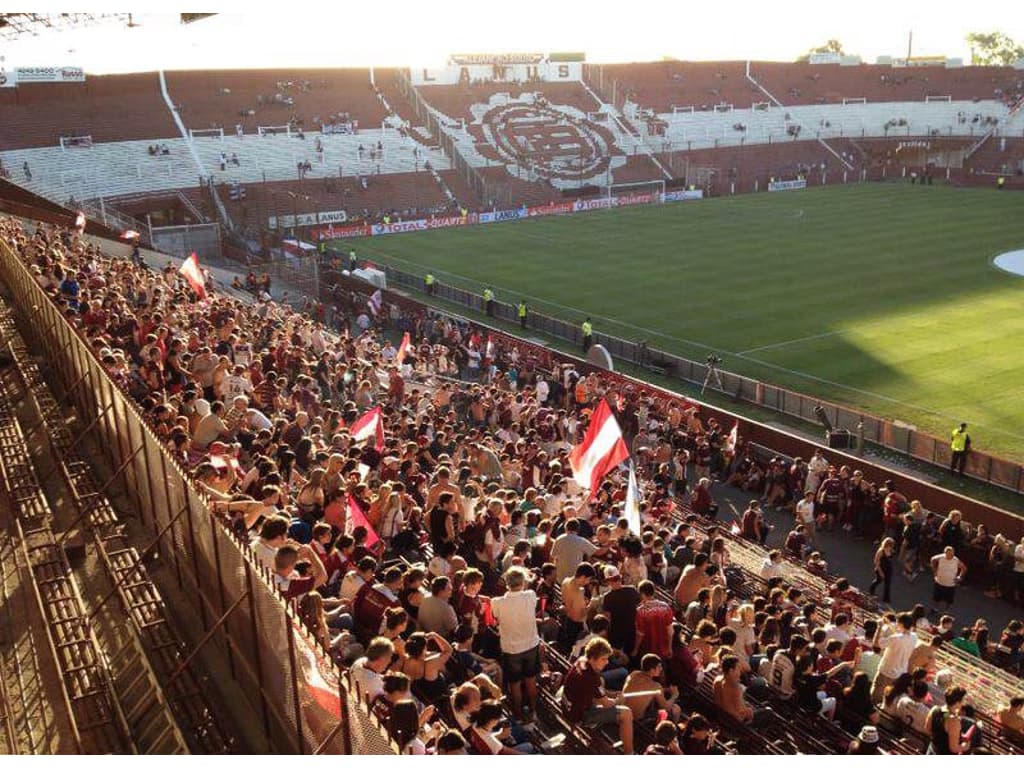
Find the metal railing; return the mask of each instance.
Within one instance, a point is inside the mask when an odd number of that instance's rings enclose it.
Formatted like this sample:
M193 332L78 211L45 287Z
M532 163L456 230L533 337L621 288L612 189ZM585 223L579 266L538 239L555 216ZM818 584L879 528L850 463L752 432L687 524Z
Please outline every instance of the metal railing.
M364 708L350 694L337 667L301 624L244 542L237 539L224 521L212 514L206 499L149 426L137 404L117 388L86 343L65 320L10 247L0 241L0 274L21 314L19 325L29 347L46 358L50 385L58 386L85 425L95 421L96 441L107 453L108 466L117 468L142 525L157 538L156 548L178 587L174 602L177 610L192 617L195 652L211 643L234 679L235 689L258 713L245 737L257 750L291 753L393 753L392 744L371 721ZM337 708L327 701L336 693Z

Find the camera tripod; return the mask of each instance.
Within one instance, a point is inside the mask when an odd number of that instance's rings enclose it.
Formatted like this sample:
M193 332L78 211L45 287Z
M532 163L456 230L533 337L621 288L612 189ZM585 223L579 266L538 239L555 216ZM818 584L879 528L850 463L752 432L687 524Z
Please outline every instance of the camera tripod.
M708 364L706 374L700 391L702 396L704 394L709 384L713 379L717 386L720 391L724 391L724 386L718 368L716 364Z

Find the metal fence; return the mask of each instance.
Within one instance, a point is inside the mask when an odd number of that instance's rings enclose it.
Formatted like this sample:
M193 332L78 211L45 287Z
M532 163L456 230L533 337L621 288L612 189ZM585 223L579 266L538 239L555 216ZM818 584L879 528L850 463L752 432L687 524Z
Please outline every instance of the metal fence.
M155 227L151 228L153 248L167 254L185 259L194 251L203 263L215 263L221 259L221 238L220 225L215 223Z
M820 423L814 409L822 407L834 428L847 430L853 435L861 434L865 440L944 469L948 467L952 457L948 441L870 414L721 369L721 392L737 399L815 424ZM702 385L708 372L706 364L656 349L645 344L595 331L593 341L604 346L613 357L698 386ZM965 474L981 481L1024 494L1024 466L980 451L968 452ZM525 327L577 345L583 345L580 323L571 323L530 309ZM481 294L435 281L434 296L480 312L484 309ZM386 265L388 284L409 291L423 292L423 277ZM494 301L494 317L510 322L518 322L516 305Z
M183 628L194 633L197 646L212 642L246 700L261 716L242 739L267 752L316 753L394 753L391 744L347 689L337 668L304 629L242 540L238 541L225 523L211 513L205 499L147 424L139 407L116 387L85 342L65 320L7 244L0 242L0 274L21 313L20 324L32 349L45 358L48 378L64 393L65 402L76 406L83 429L96 431L96 439L115 474L120 475L142 523L158 542L158 552L178 584L177 605L186 605L199 626Z

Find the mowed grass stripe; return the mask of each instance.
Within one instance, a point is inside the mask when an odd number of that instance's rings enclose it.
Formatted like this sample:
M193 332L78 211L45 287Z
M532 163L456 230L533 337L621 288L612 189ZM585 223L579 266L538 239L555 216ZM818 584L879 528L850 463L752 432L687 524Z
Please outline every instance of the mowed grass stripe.
M1024 245L1024 196L994 191L874 184L756 195L376 238L355 244L358 251L422 274L429 268L442 279L475 291L490 283L503 301L525 297L536 310L577 322L590 313L597 328L700 359L710 347L728 352L728 368L815 395L843 402L945 434L952 419L976 422L975 446L1024 458L1024 393L1016 362L1024 321L1020 308L1024 282L989 267L990 258ZM735 352L818 336L738 356ZM843 387L855 388L907 403L900 405ZM815 382L808 375L837 382L841 387Z

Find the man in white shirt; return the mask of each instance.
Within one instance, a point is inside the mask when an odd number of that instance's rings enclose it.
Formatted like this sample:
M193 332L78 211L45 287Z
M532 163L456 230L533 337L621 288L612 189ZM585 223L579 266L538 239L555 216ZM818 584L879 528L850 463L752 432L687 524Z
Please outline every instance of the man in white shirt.
M536 384L536 395L538 404L545 405L549 395L550 389L548 384L542 377L538 377Z
M795 513L797 523L805 525L805 532L808 543L813 543L814 537L815 509L815 495L814 491L809 490L804 493L804 498L797 503Z
M808 641L804 636L794 634L791 638L788 650L779 649L772 658L770 669L769 684L776 691L780 698L787 700L793 697L795 690L794 685L795 665L801 655L806 652Z
M389 638L377 637L370 642L365 655L356 661L352 666L350 671L351 677L356 686L361 699L372 702L384 694L383 674L391 662L394 651L394 646Z
M504 679L509 688L513 713L518 718L523 717L523 696L525 688L526 703L532 718L536 711L537 689L535 680L540 671L540 639L537 629L537 596L533 590L525 589L527 574L522 567L514 567L505 572L505 581L508 591L504 596L491 598L491 613L498 623L502 655L501 660Z
M911 614L904 612L897 617L897 629L895 633L884 634L885 624L880 628L874 644L884 650L874 680L871 692L873 702L878 703L882 700L886 686L894 682L902 674L908 671L909 659L918 642L918 637L913 630L914 620Z
M845 647L851 638L848 630L849 626L849 615L841 613L835 617L834 622L825 626L827 640L837 639L841 641Z
M772 549L768 554L761 564L760 574L761 578L767 581L773 578L780 577L784 575L782 564L782 555L780 551Z
M929 687L927 681L919 680L913 684L912 688L897 701L896 710L899 719L917 733L923 734L927 733L926 726L927 718L930 708L925 702L929 692Z
M966 566L955 554L954 547L946 546L942 554L932 557L931 563L934 579L933 598L934 612L948 610L954 600L956 587L966 572Z
M820 450L816 450L814 454L808 463L808 472L805 487L805 489L816 493L819 486L829 466L829 462L823 457Z

